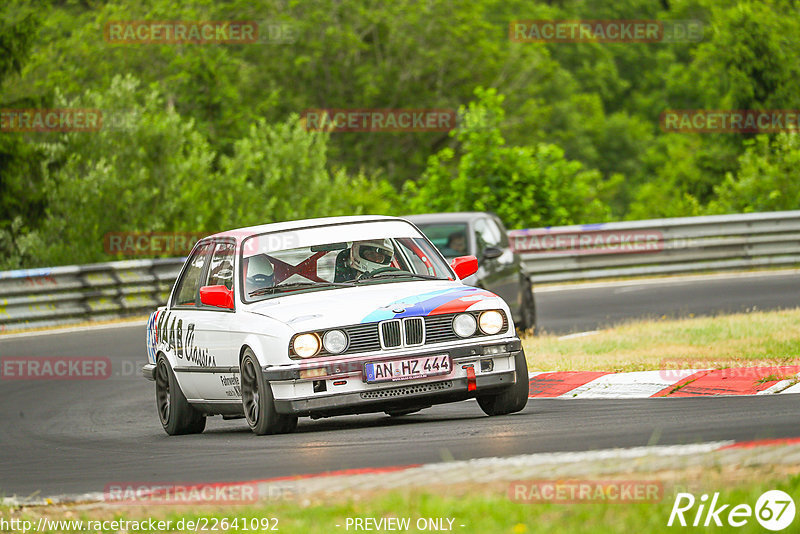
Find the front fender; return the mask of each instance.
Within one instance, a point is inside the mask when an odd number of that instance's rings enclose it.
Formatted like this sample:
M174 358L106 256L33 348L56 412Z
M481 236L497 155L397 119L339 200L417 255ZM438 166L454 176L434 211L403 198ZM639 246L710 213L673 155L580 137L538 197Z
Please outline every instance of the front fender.
M239 363L241 361L245 348L250 347L262 368L270 366L293 363L288 356L288 343L295 331L285 323L263 315L252 313L245 313L239 325L240 329L239 336Z

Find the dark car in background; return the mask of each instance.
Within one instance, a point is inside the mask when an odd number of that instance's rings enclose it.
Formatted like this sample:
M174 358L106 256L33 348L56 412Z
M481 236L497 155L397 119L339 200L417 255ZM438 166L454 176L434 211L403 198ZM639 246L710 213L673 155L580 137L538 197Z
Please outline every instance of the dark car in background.
M535 302L530 281L521 268L520 256L511 248L506 229L497 215L486 212L453 212L445 213L413 215L403 217L416 225L432 242L448 261L460 256L473 255L479 259L479 270L472 276L464 280L465 284L480 287L493 292L503 298L511 308L515 325L523 330L535 327Z

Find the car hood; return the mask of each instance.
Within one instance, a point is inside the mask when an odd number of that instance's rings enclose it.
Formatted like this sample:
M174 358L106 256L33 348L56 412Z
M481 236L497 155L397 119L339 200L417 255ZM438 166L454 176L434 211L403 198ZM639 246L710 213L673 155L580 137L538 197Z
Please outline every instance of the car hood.
M508 308L500 298L489 291L464 285L459 282L443 281L421 281L417 282L387 283L349 288L338 288L284 296L248 305L249 311L284 322L299 331L374 322L395 318L435 315L482 309L504 309L508 314Z

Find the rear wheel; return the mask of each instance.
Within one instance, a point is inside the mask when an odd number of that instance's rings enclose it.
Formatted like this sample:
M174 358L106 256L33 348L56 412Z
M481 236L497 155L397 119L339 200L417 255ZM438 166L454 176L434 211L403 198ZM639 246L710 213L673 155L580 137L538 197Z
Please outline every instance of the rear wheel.
M165 431L170 435L177 435L197 433L203 432L206 424L206 416L194 409L187 401L166 358L162 355L158 359L156 369L156 403L160 421Z
M482 410L489 416L502 415L518 412L525 408L528 402L529 388L528 371L524 351L520 350L515 359L516 382L500 394L486 395L477 397L477 401Z
M264 378L262 371L252 350L247 348L241 363L242 391L242 400L245 417L252 431L258 435L289 433L293 432L296 428L298 420L297 416L278 414L275 408L274 399L270 385Z

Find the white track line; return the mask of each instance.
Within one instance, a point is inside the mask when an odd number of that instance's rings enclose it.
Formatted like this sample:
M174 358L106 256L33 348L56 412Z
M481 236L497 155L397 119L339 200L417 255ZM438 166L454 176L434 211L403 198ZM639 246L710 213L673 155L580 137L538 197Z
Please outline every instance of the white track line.
M800 383L795 384L795 385L783 390L778 393L780 394L789 394L791 393L800 394Z

